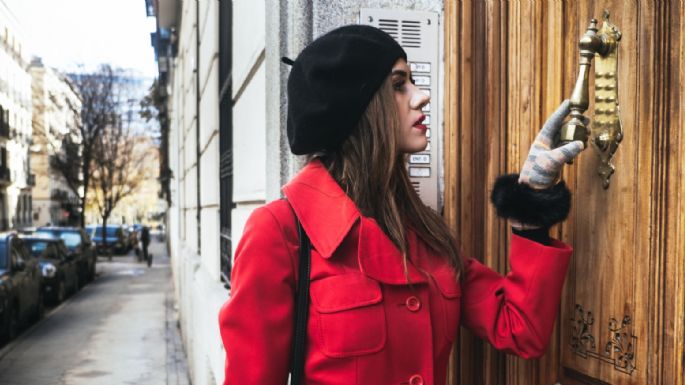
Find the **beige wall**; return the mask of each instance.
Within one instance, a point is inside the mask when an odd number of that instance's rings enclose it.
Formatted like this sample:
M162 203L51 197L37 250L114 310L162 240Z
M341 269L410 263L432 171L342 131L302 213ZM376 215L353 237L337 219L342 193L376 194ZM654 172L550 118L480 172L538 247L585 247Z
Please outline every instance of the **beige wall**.
M56 224L61 218L60 203L52 199L52 193L59 190L65 192L72 199L76 199L77 195L72 192L58 172L49 166L49 157L62 152L61 143L64 135L73 135L77 139L79 134L77 125L79 117L73 111L80 111L81 103L78 93L74 90L65 76L54 70L44 66L38 62L34 62L30 68L30 72L32 79L32 98L33 102L32 121L32 137L33 143L30 148L31 173L35 174L36 184L33 190L33 216L35 225L43 225L47 223Z
M181 24L178 30L179 37L178 54L174 61L171 84L170 111L171 118L170 147L170 165L174 175L171 184L173 206L169 210L169 240L172 253L174 277L178 303L180 307L180 318L193 384L219 384L223 378L223 353L217 326L216 315L227 294L220 281L219 230L219 169L218 8L218 2L199 2L199 30L200 42L198 59L196 41L197 31L195 24L198 15L195 2L183 2L181 12Z

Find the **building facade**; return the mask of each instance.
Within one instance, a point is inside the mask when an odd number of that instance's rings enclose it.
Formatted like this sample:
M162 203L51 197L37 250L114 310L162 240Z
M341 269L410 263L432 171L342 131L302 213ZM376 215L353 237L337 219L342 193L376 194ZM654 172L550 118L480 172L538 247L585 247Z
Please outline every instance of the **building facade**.
M28 63L22 39L22 32L19 22L4 2L0 2L0 69L0 105L2 117L2 127L0 127L0 194L0 228L5 229L31 226L32 189L35 184L35 178L31 173L29 159L29 149L32 138L32 114L31 77L28 70Z
M62 144L65 137L70 136L73 143L80 143L79 123L81 107L81 101L79 95L67 77L55 70L45 66L40 59L34 58L31 63L30 70L32 79L33 115L33 143L31 147L31 168L35 178L35 188L33 194L32 221L37 225L76 225L79 219L79 196L69 187L60 173L51 166L51 157L59 156L66 150Z

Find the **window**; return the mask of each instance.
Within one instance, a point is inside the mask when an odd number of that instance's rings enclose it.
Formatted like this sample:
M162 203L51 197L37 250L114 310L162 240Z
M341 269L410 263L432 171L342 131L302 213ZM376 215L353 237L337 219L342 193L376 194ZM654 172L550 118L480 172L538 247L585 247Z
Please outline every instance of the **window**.
M8 269L9 267L9 263L7 253L7 245L4 241L0 241L0 269Z
M81 244L81 237L79 233L73 232L64 232L60 234L60 238L64 241L66 247L70 249L74 249L80 246Z
M31 254L35 257L45 257L49 258L52 253L49 252L49 241L28 241L27 244L30 250Z
M220 1L219 6L219 72L220 130L219 134L220 148L220 168L219 172L220 184L220 247L221 279L228 289L230 285L230 278L232 253L231 226L231 211L234 206L232 199L232 178L233 166L232 143L232 102L231 98L232 92L231 76L232 48L232 1Z
M22 219L23 209L23 198L24 197L20 196L17 202L17 206L15 208L14 219L14 223L15 227L21 226L23 218Z
M26 248L24 243L18 238L14 238L11 243L12 265L16 267L20 263L25 263L26 260L31 257L30 253Z
M80 232L74 231L65 231L63 232L47 230L39 230L34 233L38 235L49 236L57 236L64 241L67 248L73 250L81 245L81 236ZM100 233L101 236L101 230Z
M0 192L0 230L7 230L9 226L6 209L6 198L4 194Z
M153 2L153 0L145 0L146 6L147 17L151 17L155 16L155 10Z

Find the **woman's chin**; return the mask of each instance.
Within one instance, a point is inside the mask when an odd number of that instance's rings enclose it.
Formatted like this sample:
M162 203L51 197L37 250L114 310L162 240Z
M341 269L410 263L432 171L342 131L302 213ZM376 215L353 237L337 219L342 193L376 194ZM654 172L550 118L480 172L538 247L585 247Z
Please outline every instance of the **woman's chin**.
M407 143L400 148L401 152L409 154L425 151L428 144L428 140L424 137L422 138L417 138L417 140L410 142L412 143Z

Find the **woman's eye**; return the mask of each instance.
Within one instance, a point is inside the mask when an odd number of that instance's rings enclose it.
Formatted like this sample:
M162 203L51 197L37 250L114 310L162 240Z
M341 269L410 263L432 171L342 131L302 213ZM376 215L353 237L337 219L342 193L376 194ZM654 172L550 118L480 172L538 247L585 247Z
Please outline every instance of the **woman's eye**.
M416 83L414 78L412 76L410 79L411 83L415 85Z
M393 83L393 88L398 91L400 91L404 89L405 81L399 81L401 82L397 82Z

